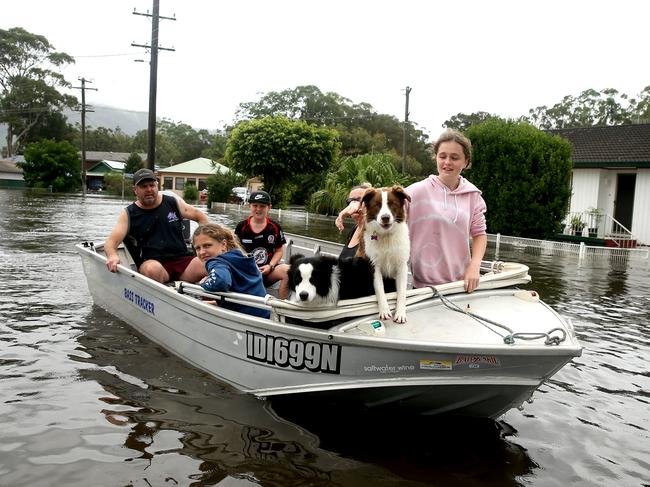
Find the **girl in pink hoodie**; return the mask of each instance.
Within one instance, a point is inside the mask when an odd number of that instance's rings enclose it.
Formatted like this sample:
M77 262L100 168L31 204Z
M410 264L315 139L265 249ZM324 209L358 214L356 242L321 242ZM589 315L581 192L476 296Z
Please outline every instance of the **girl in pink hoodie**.
M411 197L409 208L408 223L411 246L410 261L414 287L419 287L463 280L466 292L472 292L478 285L480 274L480 264L487 246L486 223L485 216L486 206L479 189L460 175L462 170L471 166L471 142L459 132L447 129L433 145L438 173L407 187L406 191ZM472 247L470 254L469 241L471 237Z

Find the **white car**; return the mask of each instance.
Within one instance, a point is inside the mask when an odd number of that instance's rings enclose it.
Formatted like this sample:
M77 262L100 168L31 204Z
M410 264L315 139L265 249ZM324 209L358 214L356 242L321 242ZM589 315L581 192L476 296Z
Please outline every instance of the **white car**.
M248 199L250 193L246 187L236 187L232 188L231 193L243 203L245 203Z

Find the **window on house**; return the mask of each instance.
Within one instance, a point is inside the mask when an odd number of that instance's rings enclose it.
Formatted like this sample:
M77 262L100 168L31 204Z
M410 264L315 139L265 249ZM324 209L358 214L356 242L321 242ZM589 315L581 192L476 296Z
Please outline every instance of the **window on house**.
M171 189L173 186L173 177L170 177L166 176L165 178L164 176L163 189Z
M196 178L187 178L186 180L186 184L187 186L192 185L195 187L196 187Z
M176 177L175 180L175 184L174 189L177 190L183 190L185 185L185 178L183 177Z
M207 179L201 178L199 178L198 183L198 190L201 191L207 188Z

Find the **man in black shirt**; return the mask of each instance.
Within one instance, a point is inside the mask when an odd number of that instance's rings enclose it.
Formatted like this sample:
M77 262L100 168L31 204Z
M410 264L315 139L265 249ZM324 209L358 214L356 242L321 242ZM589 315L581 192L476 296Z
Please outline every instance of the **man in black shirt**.
M136 201L124 209L120 214L117 222L104 246L107 259L106 265L109 271L116 272L120 261L117 251L118 245L124 241L136 263L140 273L159 282L178 280L197 282L207 274L203 263L190 252L183 237L182 222L184 218L196 221L200 224L208 223L208 217L201 211L179 199L159 193L157 180L154 173L148 169L140 169L134 175L134 189Z

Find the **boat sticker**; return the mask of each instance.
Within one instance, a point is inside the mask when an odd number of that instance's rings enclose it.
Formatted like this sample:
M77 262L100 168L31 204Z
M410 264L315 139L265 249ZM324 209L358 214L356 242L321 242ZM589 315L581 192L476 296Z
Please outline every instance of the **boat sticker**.
M493 367L500 367L501 365L499 357L488 355L457 355L453 365L460 366L466 366L469 368L479 368L483 365Z
M420 359L420 369L429 370L452 370L452 360L440 360Z
M127 300L133 303L139 307L146 312L155 315L155 308L153 302L139 295L132 290L124 287L123 297Z
M337 344L313 342L268 335L247 331L246 352L249 359L285 368L290 367L297 370L307 369L312 372L318 372L336 374L340 374L341 352L341 346Z
M415 370L415 366L410 364L400 365L387 365L389 364L381 365L374 365L363 366L364 372L378 372L383 374L390 373L395 373L406 372Z

